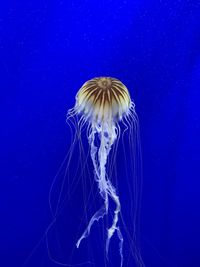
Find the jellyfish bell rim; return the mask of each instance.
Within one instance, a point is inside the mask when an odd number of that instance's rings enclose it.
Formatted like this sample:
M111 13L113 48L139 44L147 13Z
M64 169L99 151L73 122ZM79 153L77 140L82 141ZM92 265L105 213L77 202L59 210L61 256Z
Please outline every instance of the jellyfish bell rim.
M83 117L85 118L83 119L89 123L96 123L100 124L104 122L107 122L111 124L112 122L117 123L121 121L125 118L128 117L131 111L131 109L133 109L135 108L135 104L132 100L127 110L117 114L113 115L114 114L109 114L105 117L103 118L97 115L94 116L92 113L92 112L87 113L86 111L85 113L85 108L80 107L79 104L76 103L74 108L75 114L81 117Z

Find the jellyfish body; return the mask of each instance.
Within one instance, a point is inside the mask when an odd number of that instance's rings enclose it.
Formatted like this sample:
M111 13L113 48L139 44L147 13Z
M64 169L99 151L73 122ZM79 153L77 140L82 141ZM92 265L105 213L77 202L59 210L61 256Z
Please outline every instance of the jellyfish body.
M91 178L84 151L82 141L82 131L86 129L90 150L91 159L94 169L94 178L97 183L99 194L103 201L102 206L94 213L82 234L77 241L77 237L72 238L72 253L69 254L71 262L74 251L74 242L78 249L83 239L88 237L94 222L107 217L107 231L105 247L107 258L108 256L110 241L115 233L118 238L119 244L120 267L127 263L127 266L133 266L130 262L130 258L132 258L136 266L141 267L145 266L141 257L136 229L139 224L141 178L141 154L138 118L135 109L135 104L131 99L128 90L124 84L117 79L109 77L98 77L90 80L83 84L76 96L76 103L74 107L68 111L67 119L72 135L72 141L68 152L56 175L53 180L49 193L49 203L50 209L53 219L45 231L44 235L46 242L49 259L54 263L61 266L85 266L85 264L94 264L90 261L77 263L77 257L75 257L76 265L69 264L59 260L53 254L54 249L50 249L49 235L53 230L66 205L68 213L68 203L75 191L79 181L82 178ZM125 166L123 178L128 177L126 197L131 197L126 204L128 219L127 224L122 216L121 205L117 187L111 180L114 165L116 156L116 150L120 136L122 136L123 153ZM69 172L69 167L76 144L79 144L79 155L78 166L74 173ZM28 257L24 264L28 262L41 242L42 237ZM125 132L128 132L128 145L125 150L124 141ZM113 162L108 162L110 151ZM121 134L120 122L124 126ZM111 218L111 222L107 216L111 214ZM121 232L121 224L124 228ZM127 165L126 156L129 160ZM84 171L87 165L87 172ZM87 128L83 127L87 124ZM85 161L83 165L83 157ZM113 202L115 206L113 210ZM70 243L68 239L66 243ZM90 187L90 194L92 190Z
M103 205L91 218L85 230L76 243L77 249L80 245L81 241L89 235L92 226L94 222L107 215L108 215L109 201L113 201L116 207L113 213L112 225L107 229L106 248L106 254L108 255L110 241L115 232L116 232L119 239L119 251L121 259L120 266L123 266L123 237L118 223L121 210L120 200L115 188L108 176L106 170L106 166L109 154L113 144L120 135L120 128L118 123L125 118L128 118L131 112L134 108L134 105L130 98L128 90L124 84L117 79L108 77L101 77L99 78L95 78L84 83L76 95L76 104L74 108L70 113L78 114L82 116L83 120L88 123L88 138L91 156L94 168L94 176L98 184L99 192L103 200ZM98 146L95 141L95 139L99 139Z

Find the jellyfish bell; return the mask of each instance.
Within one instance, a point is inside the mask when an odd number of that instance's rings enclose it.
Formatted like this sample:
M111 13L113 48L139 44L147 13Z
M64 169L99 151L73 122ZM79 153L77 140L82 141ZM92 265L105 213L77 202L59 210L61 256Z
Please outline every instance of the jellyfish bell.
M83 113L87 121L91 123L96 123L101 124L105 122L110 123L116 122L121 120L128 112L131 106L131 101L129 93L127 88L122 82L117 79L109 77L102 77L98 78L95 78L85 82L78 92L76 96L76 102L75 109L78 114Z

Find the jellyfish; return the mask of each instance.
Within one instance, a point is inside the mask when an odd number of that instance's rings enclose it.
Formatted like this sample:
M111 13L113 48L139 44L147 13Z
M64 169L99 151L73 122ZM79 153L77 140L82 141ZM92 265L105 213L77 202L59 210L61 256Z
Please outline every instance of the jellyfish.
M98 186L98 191L103 203L101 207L99 207L90 219L84 230L76 242L77 249L81 246L82 240L87 238L90 234L93 224L101 219L108 216L109 206L112 201L114 207L111 224L106 230L106 236L105 247L106 255L108 256L110 242L113 236L116 234L119 244L120 267L122 267L124 262L123 247L124 240L120 225L121 204L119 196L115 186L112 182L108 174L107 167L109 155L113 146L119 139L121 134L120 123L122 123L125 127L124 133L129 128L135 128L136 136L138 133L138 119L135 110L135 105L131 98L127 88L119 79L108 77L97 77L85 82L76 95L76 102L74 107L68 111L67 118L78 117L78 124L81 130L83 125L87 125L87 135L92 162L94 170L94 179ZM138 266L143 266L142 260L137 258ZM134 143L130 144L134 146Z
M93 256L88 248L89 257L76 257L84 239L87 241L95 222L99 225L100 221L106 221L103 225L104 253L105 257L103 259L106 267L109 259L109 252L111 249L111 240L117 240L119 263L120 267L130 266L145 267L140 251L139 232L142 179L141 150L139 128L139 122L134 103L131 99L128 89L120 80L110 77L98 77L85 82L76 94L76 101L74 107L68 110L67 117L67 122L71 131L71 143L70 148L51 184L49 194L49 205L52 219L44 234L28 256L23 266L27 265L42 242L45 238L48 258L49 260L58 266L74 267L77 266L100 266L93 262ZM122 181L127 176L127 189L124 206L122 205L123 195L119 194L118 177L118 172L116 166L116 156L120 139L122 143L124 163ZM91 200L91 195L93 184L97 185L95 190L101 200L96 208L97 203L92 203L95 208L91 213L91 217L87 216L87 211L89 199ZM83 206L84 204L84 217L78 216L75 206L78 203L72 203L72 196L76 195ZM75 193L81 179L82 180L83 198ZM87 154L86 156L82 141L83 137L84 132L88 140ZM90 193L86 200L85 196L87 191L86 184L84 178L90 181ZM70 165L73 161L74 155L77 166L71 170ZM71 228L76 229L77 224L81 225L80 229L75 233ZM66 238L67 242L62 240L67 228L67 232ZM66 226L64 219L68 222L70 218L72 223ZM72 219L73 215L79 218L78 222ZM59 228L61 225L65 225L65 232ZM128 132L127 145L125 145L125 137ZM83 228L83 218L86 218L86 224ZM61 258L62 252L62 248L64 248L64 257ZM88 155L91 159L88 165ZM55 245L55 239L58 243L58 246ZM78 151L75 150L78 143ZM96 199L92 194L93 200ZM127 215L125 220L124 213Z

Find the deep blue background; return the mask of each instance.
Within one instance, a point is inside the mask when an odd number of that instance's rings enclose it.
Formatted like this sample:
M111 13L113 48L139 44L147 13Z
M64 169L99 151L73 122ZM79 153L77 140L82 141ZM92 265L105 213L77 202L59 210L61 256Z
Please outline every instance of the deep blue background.
M74 97L81 84L92 77L105 75L117 77L126 84L135 100L140 120L144 171L141 229L142 254L147 267L200 267L200 172L199 145L200 127L199 123L200 79L200 1L167 0L153 1L144 0L110 1L69 0L51 1L37 0L32 1L2 1L0 7L0 160L0 267L21 266L29 253L44 231L50 220L48 201L48 194L52 179L66 153L66 149L69 144L69 132L65 123L66 110L74 105ZM33 255L40 263L42 252Z

